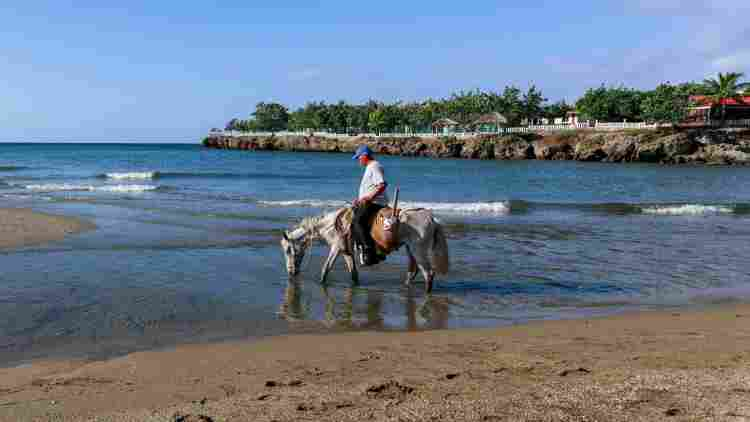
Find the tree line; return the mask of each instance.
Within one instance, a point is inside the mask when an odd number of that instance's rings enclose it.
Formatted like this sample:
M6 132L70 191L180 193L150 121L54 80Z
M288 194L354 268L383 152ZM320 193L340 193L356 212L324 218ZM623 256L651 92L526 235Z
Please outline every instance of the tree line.
M642 121L664 123L679 123L685 119L690 105L690 97L696 95L706 95L717 101L723 98L733 98L741 100L741 92L750 88L749 84L739 82L744 75L740 73L719 73L718 78L678 84L664 83L651 90L646 91L622 87L609 87L604 85L589 89L571 106L563 100L552 104L535 85L524 92L515 86L508 86L501 92L476 90L456 92L447 98L426 100L419 102L398 102L388 103L370 100L363 104L312 102L291 111L283 104L260 102L248 119L231 119L224 129L241 131L324 130L337 133L430 132L434 121L447 117L462 126L469 126L482 115L497 111L506 118L510 127L525 123L535 123L543 119L553 120L573 110L578 112L580 120L598 120L603 122L632 121Z

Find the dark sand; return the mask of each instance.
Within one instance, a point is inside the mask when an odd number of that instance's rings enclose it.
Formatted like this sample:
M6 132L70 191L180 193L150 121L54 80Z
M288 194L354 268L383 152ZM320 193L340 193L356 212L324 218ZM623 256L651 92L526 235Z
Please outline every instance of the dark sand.
M0 249L9 249L46 243L61 240L66 236L95 228L93 224L75 218L60 216L56 216L34 212L28 209L0 209Z
M105 361L46 361L0 370L0 421L46 420L147 421L209 420L220 421L424 421L559 421L659 421L750 420L750 305L729 304L709 309L673 312L644 312L597 319L540 322L496 329L387 333L364 332L340 334L283 336L258 341L183 346L170 350L137 353Z

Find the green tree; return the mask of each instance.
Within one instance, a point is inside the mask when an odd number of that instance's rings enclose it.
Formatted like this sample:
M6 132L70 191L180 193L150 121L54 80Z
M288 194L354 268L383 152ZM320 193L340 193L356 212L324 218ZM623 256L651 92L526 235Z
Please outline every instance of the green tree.
M678 85L681 90L690 96L695 95L708 95L710 94L709 90L705 84L701 82L686 82Z
M703 81L708 91L708 97L715 103L721 104L721 125L724 125L726 118L726 100L734 100L740 103L745 103L741 93L749 85L746 83L741 83L738 81L744 77L743 73L732 72L724 73L719 72L716 79L708 78Z
M526 119L531 124L537 119L541 118L543 114L543 105L547 100L537 88L533 84L523 96L520 107L521 111L521 117Z
M622 87L614 88L608 88L603 85L594 89L588 89L584 95L576 103L576 108L581 114L583 118L608 122L626 120L640 120L641 107L640 105L643 94L639 91Z
M277 103L267 103L261 102L256 105L256 111L252 114L255 119L258 129L266 131L278 131L287 129L289 117L288 111L286 107Z
M368 127L373 130L379 135L386 127L387 121L385 109L381 107L369 112L368 123Z
M509 121L512 126L520 123L523 107L521 97L521 90L514 86L506 86L500 99L502 109L500 111Z
M684 120L687 114L689 104L690 86L681 85L675 86L668 83L665 83L660 85L654 90L644 94L641 104L642 117L647 121L652 122L677 124Z
M548 119L552 121L556 118L561 117L565 117L567 113L573 109L573 107L565 102L565 100L562 100L555 103L544 106L543 115Z

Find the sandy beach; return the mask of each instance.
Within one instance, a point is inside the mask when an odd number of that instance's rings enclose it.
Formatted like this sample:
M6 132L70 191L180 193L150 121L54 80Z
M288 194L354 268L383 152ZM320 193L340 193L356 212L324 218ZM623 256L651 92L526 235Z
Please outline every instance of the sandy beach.
M703 310L643 312L598 319L541 322L495 329L384 333L380 332L275 337L259 341L184 346L170 350L142 352L105 361L46 361L0 370L0 420L195 421L401 420L470 421L528 420L613 421L659 420L750 420L750 305L728 304Z
M0 209L0 250L46 243L61 240L66 236L95 228L93 224L75 218L51 215L40 213L27 209Z

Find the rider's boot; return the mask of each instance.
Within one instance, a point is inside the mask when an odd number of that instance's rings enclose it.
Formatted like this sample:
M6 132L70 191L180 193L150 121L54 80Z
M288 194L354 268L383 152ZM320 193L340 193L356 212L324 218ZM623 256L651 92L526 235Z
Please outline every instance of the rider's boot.
M368 266L377 264L379 261L376 254L374 250L364 245L357 245L356 247L357 251L357 255L359 262L361 266Z

